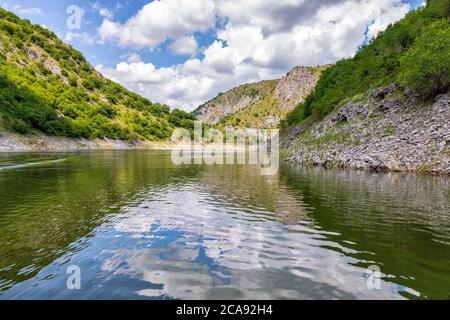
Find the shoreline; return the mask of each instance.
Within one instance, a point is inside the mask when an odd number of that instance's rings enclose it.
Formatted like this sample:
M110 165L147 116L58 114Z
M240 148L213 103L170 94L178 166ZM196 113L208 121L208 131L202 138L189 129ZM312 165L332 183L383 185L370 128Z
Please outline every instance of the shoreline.
M282 159L284 163L294 166L298 166L313 169L318 168L326 170L336 170L344 172L350 172L348 171L359 172L364 172L380 174L394 173L399 174L408 174L429 176L438 177L450 177L450 171L446 169L440 170L424 170L420 168L405 169L393 168L374 168L369 165L363 166L350 166L346 163L342 162L319 164L315 163L312 161L299 162L293 161L289 159Z
M99 138L93 140L82 138L75 138L48 136L41 134L31 134L23 135L7 132L0 132L0 153L29 152L67 152L97 150L172 150L180 146L170 141L137 141L132 143L121 140L110 139L106 138L101 139ZM215 149L215 145L207 144L201 146L201 150ZM243 151L242 147L238 146L230 148L234 151ZM198 148L198 146L194 146L194 153ZM224 151L231 150L224 148ZM244 150L248 150L246 146Z
M300 127L293 129L284 151L285 160L289 162L315 166L358 169L367 169L375 171L406 172L450 176L450 97L449 93L436 96L433 101L421 101L417 96L410 92L398 90L396 86L388 86L369 91L361 98L348 102L318 123L306 129Z
M22 153L45 152L65 152L115 150L174 150L175 144L170 141L138 141L131 143L121 140L107 139L109 138L91 140L82 138L54 137L48 136L41 134L33 134L23 135L7 132L0 132L0 153ZM442 170L421 170L418 168L393 168L387 167L374 169L368 164L364 166L353 166L340 161L321 163L316 163L310 159L305 161L296 161L292 158L286 157L280 155L280 160L290 165L314 168L321 167L325 169L334 169L346 171L364 171L380 173L394 172L397 173L405 173L418 175L423 174L433 176L450 176L450 171L446 169ZM233 151L242 151L242 148L235 147ZM208 146L203 146L202 150L208 149Z
M54 137L41 134L31 134L23 135L7 132L0 132L0 153L7 152L65 152L89 150L130 150L134 149L153 150L169 150L173 148L173 143L169 141L138 141L134 143L130 143L122 140L117 140L105 138L101 139L98 138L93 140L82 138Z

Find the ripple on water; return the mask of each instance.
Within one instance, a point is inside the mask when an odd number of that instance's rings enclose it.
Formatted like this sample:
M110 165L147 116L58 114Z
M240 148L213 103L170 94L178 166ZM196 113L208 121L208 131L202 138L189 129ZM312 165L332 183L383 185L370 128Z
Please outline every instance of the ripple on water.
M121 152L100 152L74 156L64 155L65 162L49 164L60 170L22 168L0 175L0 191L3 201L0 213L0 241L7 245L0 247L0 293L2 298L31 298L35 297L68 298L141 298L214 299L387 298L397 299L418 296L444 297L447 282L450 230L448 194L443 191L449 183L392 175L379 175L287 168L275 177L260 177L257 168L241 166L213 167L174 167L170 161L170 154ZM84 291L74 292L65 290L67 265L79 265L82 270ZM381 266L382 290L367 290L367 268L370 264Z

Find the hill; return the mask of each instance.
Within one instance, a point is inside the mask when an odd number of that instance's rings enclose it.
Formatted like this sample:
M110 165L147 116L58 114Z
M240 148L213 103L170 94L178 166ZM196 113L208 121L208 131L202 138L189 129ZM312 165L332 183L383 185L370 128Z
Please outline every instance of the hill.
M219 95L196 109L194 113L199 119L206 123L226 127L255 128L275 128L279 123L295 106L304 101L305 97L312 91L321 74L328 66L321 66L316 68L296 67L281 79L277 80L271 80L242 85L232 89L225 93Z
M313 93L308 96L304 103L300 104L291 112L283 123L284 128L294 125L311 123L319 121L356 96L364 94L369 89L388 85L394 82L401 84L403 88L408 87L419 92L425 97L430 97L447 91L450 83L450 51L448 46L449 38L449 24L450 0L429 0L426 6L410 13L402 20L390 26L367 44L361 47L355 56L338 62L324 72Z
M375 39L361 48L353 58L340 61L325 71L311 94L291 112L282 124L283 155L288 161L319 166L347 168L404 171L450 174L450 11L450 0L429 0L426 6L410 13L402 20L390 26Z
M82 54L63 42L52 32L38 25L34 25L5 10L0 8L0 131L6 131L20 133L40 132L52 136L59 136L93 138L107 138L129 140L161 140L170 138L174 127L193 128L194 115L178 110L171 112L168 106L152 102L103 77L85 60Z

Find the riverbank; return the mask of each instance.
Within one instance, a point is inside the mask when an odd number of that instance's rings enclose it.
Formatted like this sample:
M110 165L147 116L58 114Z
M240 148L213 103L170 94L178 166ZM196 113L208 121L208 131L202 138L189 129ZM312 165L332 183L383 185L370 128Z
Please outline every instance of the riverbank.
M448 194L450 179L409 174L375 174L364 172L312 169L289 166L273 176L261 176L259 168L250 164L221 166L188 164L180 166L172 161L171 153L166 151L102 152L56 155L0 154L2 164L19 164L37 161L55 160L51 163L0 172L0 258L0 297L5 300L20 299L55 299L77 300L100 299L290 299L446 299L450 286L450 227ZM369 290L364 275L373 264L390 277L380 279L380 290ZM67 268L76 264L81 270L83 290L67 290Z
M90 140L82 138L52 137L41 134L22 135L6 132L0 132L0 152L22 152L45 151L71 151L84 150L133 149L144 149L167 150L172 148L174 144L169 141L138 141L131 143L120 140L106 139L108 138Z
M0 152L59 152L68 151L91 150L126 150L131 149L154 150L171 150L184 145L175 144L171 141L141 141L127 142L122 140L108 139L109 138L97 139L73 138L49 136L38 133L23 135L7 132L0 132ZM205 144L200 145L195 145L195 149L199 148L203 150L219 150L224 145ZM225 150L242 151L249 150L247 146L236 145L232 147L227 146ZM188 149L192 146L188 144L183 146Z
M394 85L370 91L365 95L348 102L315 126L308 128L291 128L283 153L285 160L289 162L322 167L367 170L423 173L445 175L450 175L450 94L438 95L432 102L423 102L419 97L412 93L399 91Z

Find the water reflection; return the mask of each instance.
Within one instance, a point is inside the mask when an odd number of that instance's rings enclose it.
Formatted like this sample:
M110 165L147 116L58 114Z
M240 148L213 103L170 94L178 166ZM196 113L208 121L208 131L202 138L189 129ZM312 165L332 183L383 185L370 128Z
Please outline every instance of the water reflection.
M172 166L168 152L116 151L55 155L67 160L61 163L53 162L44 167L30 167L0 173L0 194L2 201L0 212L0 250L0 298L75 298L94 299L103 298L204 299L249 298L253 299L376 298L396 299L421 297L442 298L449 294L450 229L448 179L391 174L384 175L316 170L284 167L278 176L260 176L258 168L250 166ZM65 288L67 265L78 264L82 271L82 291L70 291ZM383 274L381 290L367 290L366 268L371 265L379 265Z

